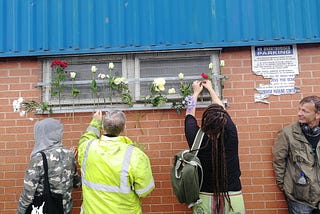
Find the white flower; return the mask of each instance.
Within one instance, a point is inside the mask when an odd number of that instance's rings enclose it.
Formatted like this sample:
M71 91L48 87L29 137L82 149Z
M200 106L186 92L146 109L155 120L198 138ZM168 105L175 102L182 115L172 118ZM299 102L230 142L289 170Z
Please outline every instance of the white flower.
M18 100L14 100L13 102L13 106L14 112L20 112L21 106L24 100L21 96Z
M70 72L70 77L71 79L75 79L76 75L76 72Z
M165 85L166 82L164 78L156 78L153 83L155 87L155 90L158 91L164 91L165 89L164 85Z
M22 117L26 115L26 111L21 111L20 110L19 115Z
M212 62L208 64L210 65L208 66L210 71L211 70L213 69L213 63Z
M14 107L14 112L20 112L20 106L14 106L13 109Z
M96 66L91 66L91 71L92 73L96 73L97 69L98 70Z
M13 102L13 106L14 112L18 112L20 108L20 105L19 105L17 100L14 100Z
M168 94L175 94L176 93L175 88L171 88L168 90Z
M125 80L124 79L123 77L118 77L116 78L115 78L114 82L117 86L118 85Z
M179 76L179 80L183 80L184 78L184 74L183 73L179 73L178 78Z
M109 70L113 70L114 68L114 63L110 62L108 66Z
M18 101L20 104L23 103L24 99L23 97L19 97Z
M107 75L102 73L99 73L98 78L105 79Z

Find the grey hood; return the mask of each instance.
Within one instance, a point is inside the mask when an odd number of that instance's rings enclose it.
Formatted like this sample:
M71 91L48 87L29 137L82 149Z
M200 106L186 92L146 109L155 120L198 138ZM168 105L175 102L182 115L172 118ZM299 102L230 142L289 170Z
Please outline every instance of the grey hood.
M39 152L50 148L57 147L61 147L62 145L63 127L62 123L58 120L50 118L47 118L37 122L34 126L34 135L35 141L34 148L30 156L32 157L34 155Z

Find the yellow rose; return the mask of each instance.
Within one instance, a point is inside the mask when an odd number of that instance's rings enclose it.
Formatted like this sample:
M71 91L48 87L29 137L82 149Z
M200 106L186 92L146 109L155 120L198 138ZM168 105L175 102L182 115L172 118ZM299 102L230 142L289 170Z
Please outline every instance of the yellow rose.
M125 79L122 77L117 77L118 78L115 78L114 82L117 86L118 85Z
M164 85L160 85L157 87L159 90L160 91L164 91L165 89Z

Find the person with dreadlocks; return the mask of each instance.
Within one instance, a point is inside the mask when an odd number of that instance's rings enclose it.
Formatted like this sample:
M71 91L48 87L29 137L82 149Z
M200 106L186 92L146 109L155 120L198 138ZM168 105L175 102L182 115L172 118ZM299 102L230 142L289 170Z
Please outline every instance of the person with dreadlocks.
M193 95L187 98L188 103L185 120L185 134L189 147L191 146L200 127L205 134L198 153L203 169L203 183L200 192L200 199L203 201L193 206L193 213L217 214L230 213L234 213L241 214L245 213L245 209L240 178L241 173L240 168L238 150L238 138L237 129L230 116L225 109L223 104L216 94L209 79L204 81L194 81L192 85L193 91ZM203 113L201 121L202 121L201 127L198 126L195 116L197 99L199 95L204 88L208 90L212 100L212 104L207 107Z

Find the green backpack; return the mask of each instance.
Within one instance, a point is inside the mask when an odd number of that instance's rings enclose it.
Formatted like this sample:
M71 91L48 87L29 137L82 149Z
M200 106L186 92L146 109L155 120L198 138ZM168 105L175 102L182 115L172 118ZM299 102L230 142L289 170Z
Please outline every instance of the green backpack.
M199 193L202 185L203 177L203 172L201 164L199 159L197 155L199 149L204 135L204 133L200 128L193 143L191 150L184 150L174 155L174 162L173 166L171 170L171 183L175 194L178 200L182 204L188 204L189 209L196 204L202 202L199 197ZM201 175L199 180L199 174Z

